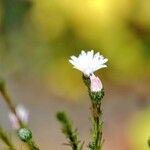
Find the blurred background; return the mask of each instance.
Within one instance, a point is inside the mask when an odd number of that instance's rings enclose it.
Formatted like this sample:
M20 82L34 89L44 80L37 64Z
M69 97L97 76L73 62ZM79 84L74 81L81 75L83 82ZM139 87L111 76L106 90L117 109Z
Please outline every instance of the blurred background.
M55 118L55 113L59 110L64 110L68 112L80 134L79 136L85 141L85 150L89 140L89 132L90 126L89 122L90 114L89 108L90 104L86 89L83 85L80 72L72 68L71 64L67 63L70 55L78 55L81 50L89 50L93 49L99 52L109 59L107 63L108 67L97 72L97 74L101 79L105 88L106 95L103 102L104 118L105 123L104 132L105 141L104 146L104 150L148 150L147 140L150 135L150 0L86 0L61 0L0 0L0 77L4 78L7 82L7 86L10 93L16 103L22 103L30 110L30 121L29 125L33 130L36 140L40 145L42 150L46 150L50 147L57 150L61 149L66 150L71 148L62 145L65 141L65 137L61 134L60 127ZM12 133L11 126L8 119L8 109L1 96L0 99L0 124Z

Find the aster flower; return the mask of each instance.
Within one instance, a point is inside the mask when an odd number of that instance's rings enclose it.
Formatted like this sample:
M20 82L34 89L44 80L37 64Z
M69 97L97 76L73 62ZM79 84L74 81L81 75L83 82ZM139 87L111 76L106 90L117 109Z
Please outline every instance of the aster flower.
M69 61L74 67L76 69L81 70L79 71L83 72L84 75L89 76L99 69L107 67L108 66L104 64L109 60L106 58L104 58L98 51L95 55L93 50L86 52L82 50L80 55L78 57L74 56L71 56L71 59Z
M18 105L16 108L16 113L19 118L23 123L27 124L28 123L29 113L27 109L22 105Z
M91 86L90 85L91 92L97 92L101 91L103 87L102 84L101 80L93 74L90 76Z
M15 114L11 113L9 113L9 118L13 129L17 129L16 130L20 128L20 125L18 120Z
M29 113L25 108L23 105L18 105L16 108L16 114L12 113L13 112L9 113L9 118L12 124L12 127L15 129L19 129L20 127L19 120L25 125L27 125L28 121Z

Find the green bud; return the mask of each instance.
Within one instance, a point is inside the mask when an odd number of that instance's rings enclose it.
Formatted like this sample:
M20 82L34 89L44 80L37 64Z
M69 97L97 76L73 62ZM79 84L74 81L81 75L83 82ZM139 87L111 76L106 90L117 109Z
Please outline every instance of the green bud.
M95 103L100 103L101 101L104 96L104 89L100 90L102 91L94 92L90 92L90 94L91 100L97 102Z
M18 135L19 137L22 141L27 142L31 140L32 138L32 133L29 129L25 128L22 128L18 130Z

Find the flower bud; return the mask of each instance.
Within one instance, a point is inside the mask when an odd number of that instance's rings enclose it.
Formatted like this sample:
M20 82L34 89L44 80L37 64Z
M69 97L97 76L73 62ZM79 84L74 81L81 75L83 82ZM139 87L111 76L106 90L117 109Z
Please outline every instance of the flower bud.
M96 103L100 103L102 98L103 98L104 94L104 92L101 81L100 80L100 79L93 74L90 76L90 82L91 80L90 87L90 94L89 92L92 101L95 101Z
M97 92L91 92L90 94L91 100L97 103L100 103L102 99L104 96L104 90L102 89L101 91Z
M101 91L103 87L102 86L101 80L93 74L90 76L91 86L90 85L91 92L97 92Z
M23 124L27 125L29 116L29 113L27 109L22 105L18 105L16 108L16 113L19 118L23 123Z
M18 130L18 135L19 137L22 141L27 142L31 140L32 138L32 133L29 129L25 128L22 128Z
M20 127L20 125L18 119L15 114L11 113L9 113L9 118L13 129L14 129L18 130Z
M25 108L24 106L20 105L19 104L16 108L16 114L15 114L11 112L9 114L9 118L13 128L17 130L21 127L19 121L20 120L22 124L22 125L26 126L28 122L28 119L29 113Z

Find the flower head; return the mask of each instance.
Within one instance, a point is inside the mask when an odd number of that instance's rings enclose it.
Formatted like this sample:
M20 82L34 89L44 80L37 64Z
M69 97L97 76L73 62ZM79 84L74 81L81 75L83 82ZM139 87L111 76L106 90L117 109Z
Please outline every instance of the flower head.
M21 128L20 130L19 128L18 135L19 137L22 141L27 142L31 140L32 138L32 133L29 129L25 128Z
M85 52L86 51L81 51L81 53L78 57L74 56L71 56L71 59L69 61L74 67L75 68L81 71L81 73L82 71L84 75L90 76L90 74L92 74L96 71L102 68L104 68L108 66L104 64L109 60L106 58L104 58L98 51L95 55L93 50L91 50L91 51Z
M18 128L19 130L20 126L18 119L14 113L9 113L9 117L12 127L17 130Z
M91 92L97 92L101 91L103 87L100 79L93 74L90 76L91 86L90 85Z
M25 124L27 124L28 123L29 113L27 109L22 105L18 105L16 108L16 113L20 120Z
M27 125L28 121L29 114L28 109L27 111L23 105L18 105L16 108L16 114L12 113L13 112L9 113L9 118L12 124L12 127L15 129L19 129L20 127L19 120L25 125Z

